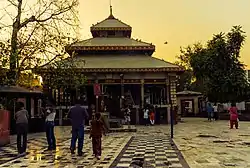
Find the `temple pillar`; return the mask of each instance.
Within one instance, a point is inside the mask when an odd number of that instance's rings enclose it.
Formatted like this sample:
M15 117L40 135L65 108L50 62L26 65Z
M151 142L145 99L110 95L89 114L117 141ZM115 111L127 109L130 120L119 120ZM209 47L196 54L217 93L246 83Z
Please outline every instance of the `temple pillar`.
M121 82L121 91L120 104L120 109L126 108L124 106L124 74L120 74Z
M140 124L140 119L139 112L140 112L138 108L139 108L143 109L144 107L144 79L141 79L141 85L140 83L141 87L140 86L141 90L141 98L139 99L141 99L140 103L140 107L136 108L136 124Z
M141 108L144 108L144 79L141 79Z
M99 108L98 110L99 102L99 97L100 96L96 95L96 112L98 112ZM95 84L98 84L98 79L96 79L95 82Z
M166 90L165 88L166 92L166 97L167 105L169 106L165 107L168 109L166 109L167 115L167 123L170 123L171 121L171 114L170 116L171 110L171 101L170 103L171 99L170 86L170 80L169 75L166 80Z

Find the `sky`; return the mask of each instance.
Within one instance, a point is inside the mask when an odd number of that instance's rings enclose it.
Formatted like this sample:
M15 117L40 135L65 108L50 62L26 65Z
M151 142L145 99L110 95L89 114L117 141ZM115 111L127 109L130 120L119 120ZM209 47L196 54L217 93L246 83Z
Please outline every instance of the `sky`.
M180 53L180 47L184 47L199 42L204 43L212 38L213 34L223 32L227 32L235 25L241 25L246 33L247 37L244 47L241 53L241 59L250 69L250 0L112 0L113 12L114 16L124 22L132 26L132 37L147 42L153 43L156 47L155 57L163 59L167 61L173 62L176 60L176 56ZM81 27L80 32L82 39L91 38L90 27L91 25L101 21L109 16L109 8L110 0L79 0L80 2L79 10ZM167 40L168 44L164 44Z

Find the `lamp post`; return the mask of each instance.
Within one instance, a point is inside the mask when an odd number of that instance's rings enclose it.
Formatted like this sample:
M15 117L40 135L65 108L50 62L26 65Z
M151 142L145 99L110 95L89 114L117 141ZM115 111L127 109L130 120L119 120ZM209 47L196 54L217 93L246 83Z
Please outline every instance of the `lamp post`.
M174 136L174 125L173 112L173 108L171 96L171 80L169 75L168 77L168 92L169 100L168 104L170 105L170 123L171 129L170 127L171 140ZM167 40L165 43L164 41L164 44L168 44Z
M170 79L168 80L169 84L168 86L169 90L168 88L169 93L169 97L170 111L170 117L171 131L170 129L171 134L171 138L175 137L174 136L174 128L173 113L173 108L171 96L171 80L169 76L168 78Z

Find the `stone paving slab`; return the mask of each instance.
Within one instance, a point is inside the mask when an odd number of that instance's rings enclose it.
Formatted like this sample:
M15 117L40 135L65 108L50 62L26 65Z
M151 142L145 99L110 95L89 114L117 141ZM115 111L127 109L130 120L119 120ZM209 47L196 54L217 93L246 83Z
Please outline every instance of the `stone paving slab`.
M80 167L91 168L101 168L116 167L116 164L121 163L125 161L130 162L132 158L127 158L117 157L118 155L122 157L122 152L126 151L126 147L133 153L137 155L142 151L135 149L133 152L133 148L137 147L145 147L141 144L146 144L145 153L145 157L147 154L148 159L155 160L152 166L148 161L146 167L157 167L156 164L161 164L162 167L166 167L168 165L163 165L162 163L166 162L167 163L172 162L172 165L168 166L179 166L181 165L174 165L182 161L183 159L179 157L178 151L169 138L169 126L164 125L160 126L155 126L151 127L141 126L137 126L138 132L116 133L112 133L107 136L103 137L103 154L101 160L96 160L92 155L92 146L87 134L85 135L84 154L81 158L70 154L69 148L70 142L70 127L56 127L55 129L57 141L57 150L54 152L46 152L47 144L45 137L45 133L33 134L29 135L28 150L29 154L21 158L14 157L16 154L16 143L3 148L4 150L9 151L9 154L15 155L10 157L7 153L3 153L0 159L2 158L2 162L0 163L0 167L42 167L71 168L75 167L82 168ZM159 152L166 148L165 154ZM166 154L167 149L171 150L173 151L169 153ZM154 148L154 153L147 148ZM129 146L129 142L132 142L132 146ZM152 158L154 154L155 158ZM112 164L113 162L113 166L109 166Z
M126 168L133 167L137 166L146 168L189 168L187 164L183 164L180 159L172 142L169 138L168 136L134 136L124 148L116 159L109 168Z
M12 144L4 147L1 147L0 150L0 165L7 162L14 160L18 158L17 153L17 148L15 143ZM46 149L47 142L46 138L41 138L41 137L38 139L32 139L28 141L27 152L32 154L42 152L40 151ZM70 138L57 138L57 142L58 146L61 146L63 142L69 139Z
M24 157L16 159L7 163L1 165L1 167L16 167L14 168L23 167L32 167L30 168L39 167L58 167L62 168L75 167L87 167L92 168L99 167L109 167L112 161L116 158L120 151L125 145L131 137L127 134L112 134L103 138L103 156L100 160L96 160L92 155L92 147L91 140L86 138L88 138L88 135L85 137L84 153L83 156L79 157L76 155L71 155L70 150L69 152L70 139L61 143L57 145L57 149L55 152L47 151L43 150L29 151L29 154Z
M229 121L217 121L209 122L205 119L191 118L184 118L184 123L179 123L175 128L174 140L176 144L191 168L233 168L231 167L240 168L250 168L250 122L246 122L240 121L238 130L234 129L229 129Z

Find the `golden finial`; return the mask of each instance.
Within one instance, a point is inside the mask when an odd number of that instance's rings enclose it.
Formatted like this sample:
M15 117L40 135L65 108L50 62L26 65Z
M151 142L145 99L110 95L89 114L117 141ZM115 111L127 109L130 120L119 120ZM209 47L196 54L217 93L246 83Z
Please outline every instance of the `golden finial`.
M115 19L113 15L112 8L112 0L110 0L110 14L108 18L109 19Z
M114 15L112 13L112 0L110 0L110 15Z

